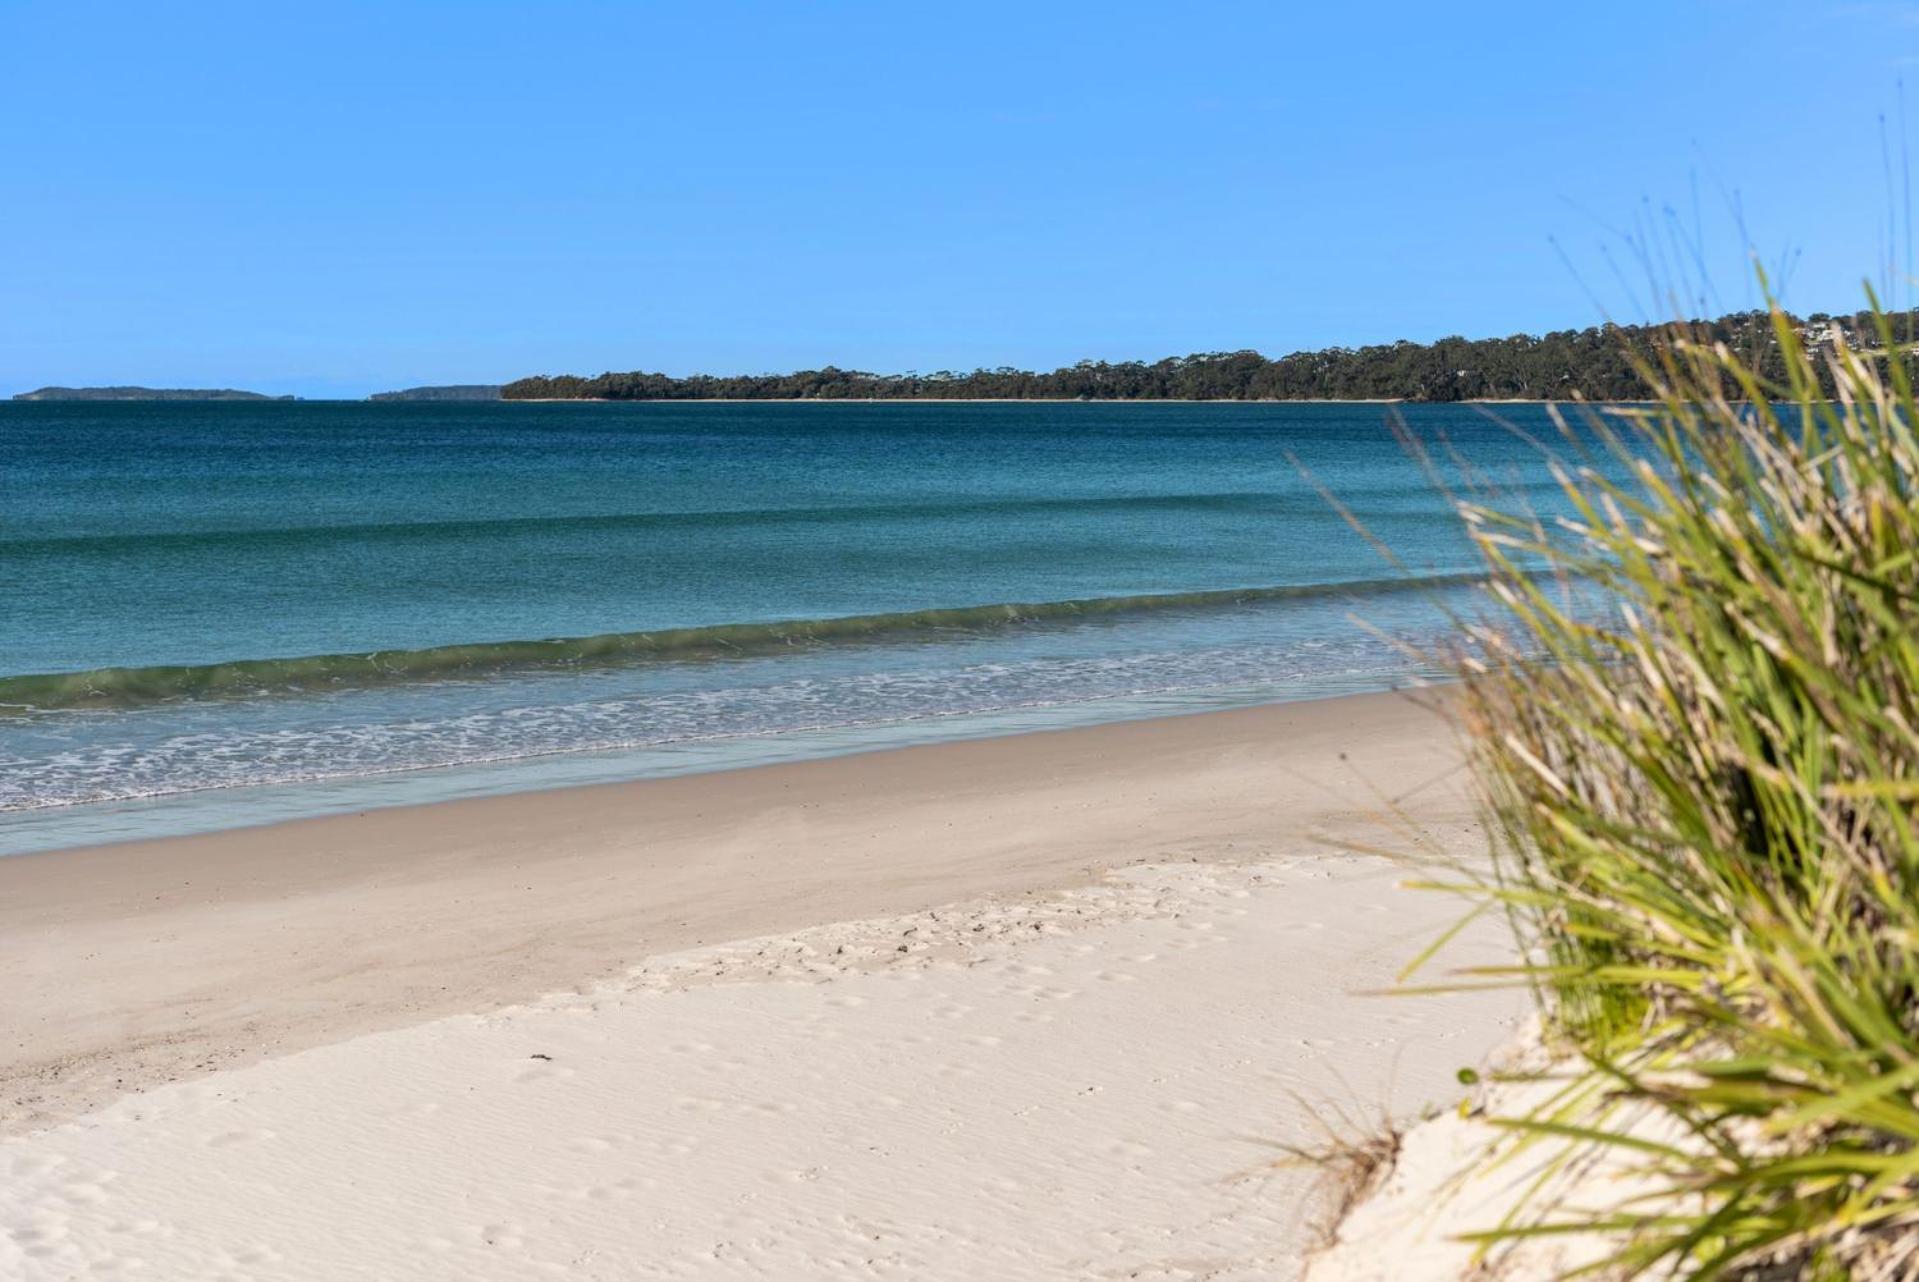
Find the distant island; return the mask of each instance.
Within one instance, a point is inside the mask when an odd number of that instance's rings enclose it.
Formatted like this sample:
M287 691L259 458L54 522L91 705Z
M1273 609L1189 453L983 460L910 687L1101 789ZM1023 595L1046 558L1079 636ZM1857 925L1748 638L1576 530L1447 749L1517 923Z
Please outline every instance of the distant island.
M373 394L366 399L378 402L459 402L496 401L502 399L502 385L446 385L442 386L425 386Z
M1646 394L1627 354L1667 331L1667 326L1608 326L1479 340L1451 337L1424 344L1406 341L1356 348L1332 348L1271 358L1251 350L1172 357L1155 362L1084 362L1047 373L1006 368L885 375L831 367L785 374L678 377L642 372L527 377L509 383L500 391L505 400L796 400L833 399L938 400L1389 400L1429 402L1480 400L1630 400ZM1778 361L1768 314L1747 311L1696 324L1702 335L1742 351L1765 373ZM1856 345L1877 346L1869 317L1817 314L1792 322L1811 347L1828 346L1838 334Z
M16 395L11 399L20 401L294 401L294 396L275 396L234 389L157 389L134 386L75 388L51 386Z

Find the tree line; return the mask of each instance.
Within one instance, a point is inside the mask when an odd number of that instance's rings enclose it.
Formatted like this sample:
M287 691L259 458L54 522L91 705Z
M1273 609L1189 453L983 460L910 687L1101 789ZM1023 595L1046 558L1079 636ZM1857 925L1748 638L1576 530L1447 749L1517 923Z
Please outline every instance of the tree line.
M1454 336L1423 344L1406 341L1355 348L1332 348L1271 358L1251 350L1170 357L1153 363L1086 361L1046 373L1005 368L886 375L834 367L781 374L672 376L642 372L527 377L504 385L500 395L509 400L813 400L817 399L1344 400L1384 399L1430 402L1501 399L1620 401L1642 397L1646 390L1631 357L1672 327L1611 325L1476 341ZM1693 336L1727 344L1763 374L1783 372L1768 314L1756 310L1688 324ZM1811 347L1825 347L1841 335L1854 346L1877 347L1872 315L1835 316L1820 313L1790 320Z

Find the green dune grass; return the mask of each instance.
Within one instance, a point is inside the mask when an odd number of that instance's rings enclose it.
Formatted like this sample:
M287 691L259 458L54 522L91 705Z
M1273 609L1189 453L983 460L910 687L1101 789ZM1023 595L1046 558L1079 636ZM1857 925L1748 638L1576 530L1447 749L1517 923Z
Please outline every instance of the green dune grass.
M1546 522L1480 494L1460 502L1505 612L1501 624L1468 626L1460 653L1465 724L1495 837L1497 874L1470 889L1510 917L1553 1036L1587 1076L1550 1109L1504 1121L1520 1142L1550 1136L1633 1167L1653 1191L1601 1217L1551 1205L1485 1235L1488 1245L1525 1233L1600 1229L1616 1246L1608 1267L1626 1275L1888 1279L1919 1275L1919 445L1909 350L1875 302L1877 345L1808 347L1781 312L1762 365L1676 328L1641 360L1656 403L1605 417L1599 447L1631 462L1635 481L1618 485L1570 456L1559 472L1576 517ZM1534 567L1539 559L1617 599L1597 620ZM1628 1130L1624 1118L1651 1110L1665 1124Z

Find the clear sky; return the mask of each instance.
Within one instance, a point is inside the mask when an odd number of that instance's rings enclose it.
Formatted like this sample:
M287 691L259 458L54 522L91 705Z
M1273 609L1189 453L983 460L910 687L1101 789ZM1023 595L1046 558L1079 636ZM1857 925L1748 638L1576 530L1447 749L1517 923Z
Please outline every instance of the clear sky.
M1615 279L1606 254L1630 276L1632 223L1700 226L1725 309L1750 303L1728 192L1739 191L1752 241L1768 258L1799 252L1786 300L1804 311L1848 307L1903 233L1898 81L1919 64L1919 6L1818 0L1670 0L1654 3L929 3L195 3L0 0L0 395L49 383L235 386L311 395L610 368L723 373L837 365L888 371L1121 359L1251 346L1266 352L1458 333L1481 336L1640 318L1647 301ZM1893 203L1881 163L1879 115L1890 118Z

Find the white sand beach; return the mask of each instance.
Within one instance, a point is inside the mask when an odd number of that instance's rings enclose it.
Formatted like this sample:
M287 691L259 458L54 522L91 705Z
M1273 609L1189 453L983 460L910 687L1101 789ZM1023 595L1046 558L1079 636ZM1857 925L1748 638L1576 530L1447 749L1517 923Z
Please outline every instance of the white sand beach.
M1327 844L1338 839L1410 847L1380 816L1393 806L1435 847L1469 855L1479 842L1445 727L1407 698L1375 696L922 748L708 776L498 798L0 861L0 966L10 978L1 1071L9 1134L0 1143L0 1273L19 1278L1291 1278L1326 1231L1330 1197L1313 1171L1282 1163L1284 1146L1321 1143L1326 1120L1410 1119L1458 1099L1454 1075L1509 1037L1523 1010L1512 993L1414 999L1373 996L1458 910L1446 898L1398 889L1404 868ZM1495 929L1465 942L1461 959L1496 957L1504 943Z

